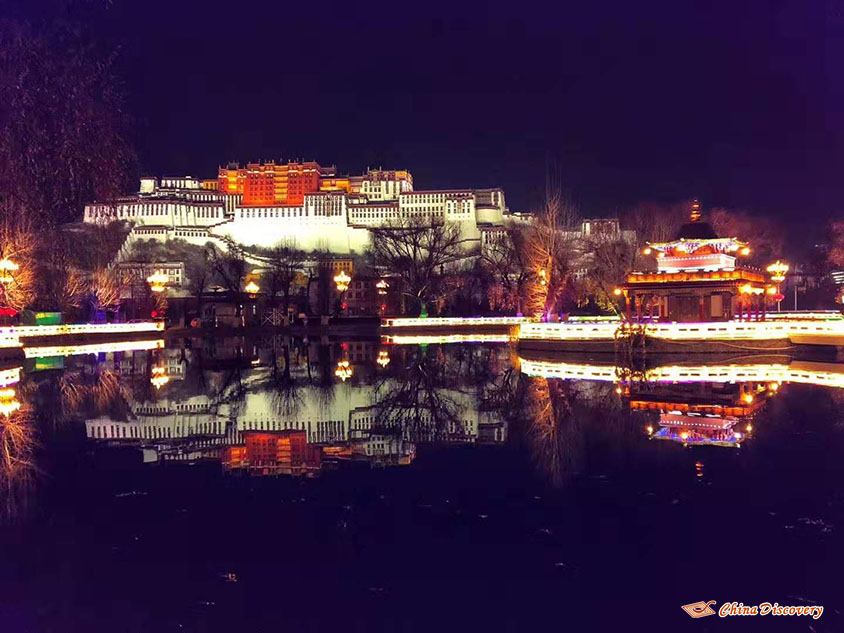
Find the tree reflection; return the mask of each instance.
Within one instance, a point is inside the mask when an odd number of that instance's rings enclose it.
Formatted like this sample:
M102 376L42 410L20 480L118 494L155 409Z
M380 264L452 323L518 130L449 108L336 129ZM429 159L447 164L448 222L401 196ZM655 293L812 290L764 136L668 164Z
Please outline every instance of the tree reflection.
M14 519L27 508L34 484L36 470L35 457L36 439L31 408L23 401L20 408L8 415L0 414L0 487L2 498L2 518L7 519Z
M380 431L401 434L411 440L434 441L440 439L450 439L463 432L463 417L465 406L453 372L462 365L460 360L448 359L441 349L431 349L421 346L401 348L393 357L387 372L376 381L373 397L376 423Z

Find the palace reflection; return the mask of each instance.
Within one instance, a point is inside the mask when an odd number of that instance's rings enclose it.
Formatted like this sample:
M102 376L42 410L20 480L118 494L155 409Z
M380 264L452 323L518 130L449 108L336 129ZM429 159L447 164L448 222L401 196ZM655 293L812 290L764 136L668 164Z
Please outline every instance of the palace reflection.
M101 364L137 384L148 376L152 387L134 390L124 419L105 414L86 420L87 438L113 445L136 446L146 462L219 460L226 471L263 475L313 476L344 462L359 461L375 466L398 466L412 463L419 443L456 444L503 443L507 436L507 424L496 411L480 408L478 395L503 350L488 348L453 348L449 354L439 348L409 347L387 349L378 341L332 342L325 340L306 342L280 338L257 341L239 339L208 341L160 351L116 354L106 357Z

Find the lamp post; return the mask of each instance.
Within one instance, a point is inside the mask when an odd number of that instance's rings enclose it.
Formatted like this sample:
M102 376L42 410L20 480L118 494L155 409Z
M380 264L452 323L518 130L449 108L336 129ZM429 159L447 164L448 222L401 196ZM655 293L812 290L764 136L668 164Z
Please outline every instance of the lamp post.
M779 260L777 260L766 268L767 271L770 275L773 282L777 284L777 310L780 311L781 305L781 300L782 296L780 290L780 285L784 280L790 268L788 264Z
M342 294L348 290L351 281L351 277L344 271L341 271L333 277L333 281L335 282L336 288L338 292L341 296L341 312L344 307L342 301Z
M0 307L7 302L7 284L10 284L14 282L14 278L13 273L19 269L19 265L7 258L0 259Z

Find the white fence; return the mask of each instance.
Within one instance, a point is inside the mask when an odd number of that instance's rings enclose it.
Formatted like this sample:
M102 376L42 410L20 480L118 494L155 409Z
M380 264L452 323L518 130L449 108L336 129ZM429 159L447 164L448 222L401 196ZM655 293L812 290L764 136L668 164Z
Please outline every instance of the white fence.
M657 339L674 340L785 340L795 336L832 337L844 337L844 319L818 320L796 320L790 321L782 320L750 322L740 321L694 323L679 323L675 322L643 324L642 330L647 336ZM559 322L561 323L523 323L520 327L519 340L602 340L609 341L626 335L626 324L610 322L580 323Z
M844 388L844 365L832 363L818 363L797 361L791 364L776 363L713 365L665 365L648 370L644 376L644 381L663 383L706 382L716 383L749 382L788 382L818 385L836 388ZM557 378L568 380L585 380L603 382L625 382L623 367L580 363L520 359L521 372L532 377Z
M390 328L418 328L470 326L512 326L530 322L530 317L506 316L500 317L442 317L420 318L387 318L382 320L382 326Z
M21 338L48 337L52 336L73 335L123 334L159 332L164 332L164 322L139 322L133 323L74 324L22 326L0 328L0 348L18 348L22 346Z

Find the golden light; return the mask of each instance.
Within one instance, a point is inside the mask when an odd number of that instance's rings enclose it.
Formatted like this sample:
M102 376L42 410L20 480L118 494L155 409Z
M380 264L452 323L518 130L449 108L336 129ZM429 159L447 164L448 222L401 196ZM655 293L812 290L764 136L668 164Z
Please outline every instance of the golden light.
M341 272L334 276L333 279L339 292L343 292L347 290L350 284L351 278L345 271L341 271Z
M679 436L681 439L685 441L688 437L688 432L682 431Z
M751 433L753 429L752 425L751 424L747 424L745 428L745 429L747 433Z
M772 295L773 295L777 294L777 290L776 287L772 286L771 286L767 288L767 294Z
M646 430L649 435L653 434L654 430L653 426L649 425L646 428Z
M772 282L780 283L784 280L790 268L788 264L779 260L777 260L766 268L767 272L771 275Z
M161 366L152 366L151 369L152 376L150 380L151 384L157 389L159 389L170 381L170 377L166 375L166 371L165 367Z
M613 290L613 294L616 296L620 296L622 293L623 292L621 288L616 288Z
M752 291L752 286L749 284L745 284L740 287L741 294L750 294Z
M779 388L780 384L778 382L774 382L769 384L769 390L776 392Z
M342 360L337 363L335 371L335 375L339 378L344 382L352 376L353 370L348 360Z
M253 280L246 285L244 289L248 294L253 295L257 294L260 290L260 286Z
M645 247L642 252L645 255L650 255L653 251L651 247Z
M21 403L16 398L16 391L12 388L0 389L0 413L7 417L21 408Z
M615 390L615 393L619 395L623 394L623 390L621 386L617 386Z
M378 357L376 361L382 368L386 368L386 367L391 361L388 352L385 350L380 350Z
M390 287L387 281L382 279L375 284L379 295L384 295L387 293L387 289Z
M750 255L751 251L751 250L748 246L744 246L739 250L739 254L746 257Z
M665 257L665 253L663 252L659 252L658 254L658 258L663 258Z
M19 265L11 260L5 258L0 261L0 270L9 271L15 271L19 270Z
M158 272L151 275L147 278L147 281L150 285L152 292L163 292L169 279L167 275Z
M754 397L753 395L748 393L749 394L743 394L742 399L746 404L750 404L754 402Z

